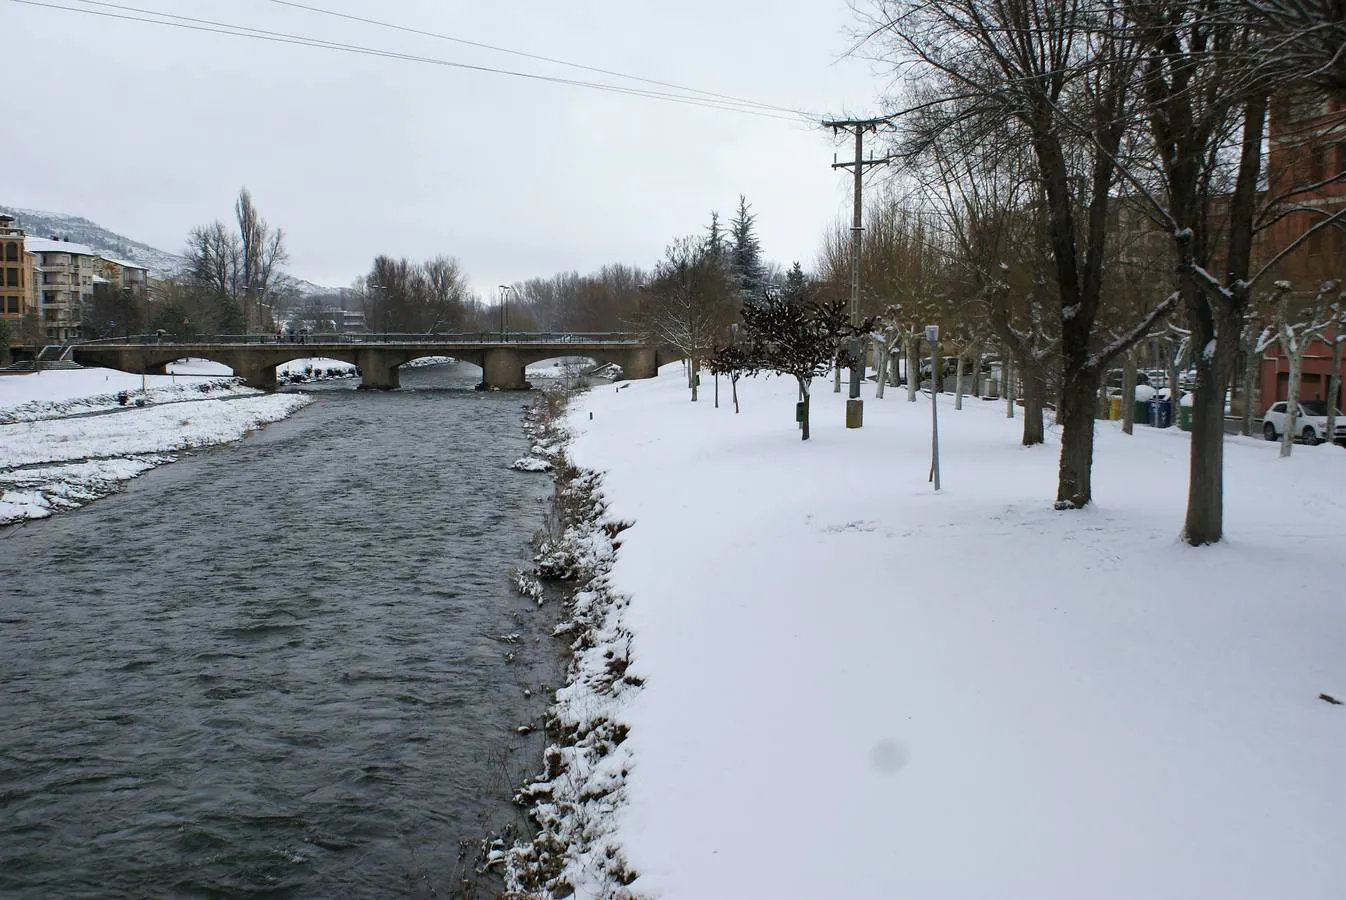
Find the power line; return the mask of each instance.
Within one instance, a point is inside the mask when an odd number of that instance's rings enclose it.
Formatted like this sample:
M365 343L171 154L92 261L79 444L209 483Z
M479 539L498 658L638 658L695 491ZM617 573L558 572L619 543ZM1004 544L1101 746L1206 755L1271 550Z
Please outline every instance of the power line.
M689 105L787 121L799 121L799 117L745 107L734 102L715 99L537 74L398 52L261 29L90 0L77 0L92 5L125 11L119 13L65 6L39 0L10 0L19 4L113 19L258 40L275 43L309 47L507 76ZM150 18L125 14L129 11L159 18Z
M134 21L138 21L224 34L356 53L510 76L650 98L758 115L765 115L754 110L740 109L736 103L728 101L714 101L663 92L555 77L471 64L339 42L162 12L96 0L76 0L84 4L176 20L171 22L104 13L24 0L14 0L19 2ZM190 22L202 27L183 26L178 22Z
M421 29L339 12L288 0L269 0L275 4L333 17L478 48L548 63L673 89L717 99L730 101L763 109L805 116L812 118L812 114L797 109L748 100L730 95L708 91L603 68L494 45Z

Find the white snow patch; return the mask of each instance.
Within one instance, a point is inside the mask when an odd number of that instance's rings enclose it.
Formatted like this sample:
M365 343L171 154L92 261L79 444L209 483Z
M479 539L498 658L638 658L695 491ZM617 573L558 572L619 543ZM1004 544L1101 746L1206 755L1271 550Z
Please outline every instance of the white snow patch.
M1057 447L1019 447L1020 422L1004 419L1001 404L970 400L940 416L943 492L929 490L929 402L866 398L864 429L844 429L843 394L814 390L813 440L800 442L793 420L795 385L782 379L741 381L742 414L690 401L679 366L621 392L593 391L571 404L575 464L603 471L608 518L634 520L611 567L611 589L629 600L620 617L645 686L620 708L630 732L611 758L626 773L620 801L603 821L584 820L640 874L629 891L662 898L745 897L1336 898L1345 882L1346 714L1317 695L1346 696L1346 608L1327 586L1346 582L1346 497L1322 487L1346 482L1346 454L1325 445L1280 461L1274 444L1231 436L1225 440L1225 544L1195 550L1177 540L1186 496L1188 433L1098 422L1093 507L1054 513ZM609 770L594 764L572 777L601 791ZM592 881L575 885L583 898L615 895L619 886Z

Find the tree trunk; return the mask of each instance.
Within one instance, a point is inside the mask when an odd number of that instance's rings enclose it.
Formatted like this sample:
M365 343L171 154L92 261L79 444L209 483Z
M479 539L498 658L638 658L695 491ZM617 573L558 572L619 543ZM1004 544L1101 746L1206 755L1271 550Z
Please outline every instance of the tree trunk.
M739 376L736 374L731 376L731 388L735 414L738 414L740 410L739 406L739 402L737 394L737 382Z
M1136 385L1137 379L1137 351L1133 348L1125 353L1123 362L1122 405L1122 432L1128 435L1133 435Z
M1222 372L1233 374L1238 347L1230 342L1216 344L1213 358L1208 359L1204 353L1195 354L1193 362L1197 371L1197 382L1192 410L1189 468L1189 494L1183 536L1186 543L1197 546L1218 542L1222 537L1224 419L1223 400L1223 386L1229 377L1221 377ZM1204 347L1207 341L1204 326L1198 323L1194 325L1193 339Z
M698 371L698 365L699 361L696 357L692 357L689 367L690 376L689 377L691 392L691 401L695 403L698 399L698 388L699 384Z
M1061 449L1056 509L1082 509L1091 502L1091 474L1094 440L1094 414L1098 383L1098 375L1087 368L1064 382L1061 390L1057 419L1062 427Z
M962 405L964 390L963 384L965 365L965 357L961 354L957 357L956 370L956 384L954 410L962 410Z
M718 370L714 373L714 397L713 408L718 409L719 407L719 375Z
M1254 386L1260 361L1260 356L1257 350L1258 332L1254 329L1250 329L1251 333L1250 338L1243 347L1244 359L1244 365L1242 371L1242 389L1243 407L1241 425L1241 433L1245 436L1252 436L1252 424L1255 416L1254 393Z
M1279 457L1284 458L1291 455L1296 428L1298 427L1297 417L1302 361L1302 346L1308 342L1301 336L1298 341L1300 346L1292 350L1282 341L1289 359L1289 379L1287 390L1285 430L1282 437Z
M1006 416L1009 420L1015 417L1015 401L1012 376L1012 364L1007 354L1002 363L1002 371L1003 393L1006 403Z
M876 399L883 399L884 395L889 365L889 355L886 342L876 342L877 362L877 374Z
M799 386L802 397L803 409L803 414L801 423L801 440L808 440L810 436L810 386L807 379L799 379Z
M913 336L907 339L905 347L906 353L906 376L909 402L915 402L919 388L919 375L920 363L918 355L918 340Z
M1045 440L1044 415L1046 396L1046 386L1045 379L1038 371L1031 370L1020 377L1024 407L1024 421L1022 435L1022 445L1029 446L1043 444Z
M841 367L840 358L839 356L834 365L834 378L833 393L841 393Z
M1341 326L1337 326L1337 330L1332 335L1332 360L1327 397L1328 411L1326 426L1326 439L1335 446L1336 436L1337 413L1341 384L1342 352L1342 335L1338 333Z
M985 359L985 354L979 351L975 358L975 367L972 380L974 397L979 398L983 397L985 393L983 379L983 370Z

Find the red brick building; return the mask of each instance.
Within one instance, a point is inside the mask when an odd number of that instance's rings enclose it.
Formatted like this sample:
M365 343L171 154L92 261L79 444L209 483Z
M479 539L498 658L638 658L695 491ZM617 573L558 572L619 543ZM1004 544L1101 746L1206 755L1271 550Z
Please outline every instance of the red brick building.
M1284 96L1272 104L1269 123L1268 200L1272 209L1292 207L1259 236L1257 256L1265 263L1302 236L1316 221L1346 208L1346 103L1310 91ZM1264 289L1274 281L1289 281L1301 303L1312 299L1321 283L1331 280L1346 282L1346 219L1318 231L1276 265L1261 284ZM1326 400L1331 369L1331 349L1319 340L1307 349L1303 362L1300 396L1306 400ZM1289 364L1277 346L1263 356L1258 414L1277 401L1287 398ZM1336 398L1337 406L1346 405L1340 395Z

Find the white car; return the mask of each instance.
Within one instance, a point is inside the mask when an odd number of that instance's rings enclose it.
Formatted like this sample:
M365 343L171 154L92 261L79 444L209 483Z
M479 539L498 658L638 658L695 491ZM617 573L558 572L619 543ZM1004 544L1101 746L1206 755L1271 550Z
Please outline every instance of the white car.
M1301 401L1294 427L1299 437L1307 444L1317 444L1327 439L1327 405L1325 401ZM1274 404L1268 409L1263 418L1263 433L1267 440L1272 441L1278 440L1285 430L1287 417L1287 402L1281 401ZM1335 427L1335 441L1346 441L1346 418L1338 409Z

